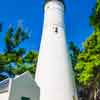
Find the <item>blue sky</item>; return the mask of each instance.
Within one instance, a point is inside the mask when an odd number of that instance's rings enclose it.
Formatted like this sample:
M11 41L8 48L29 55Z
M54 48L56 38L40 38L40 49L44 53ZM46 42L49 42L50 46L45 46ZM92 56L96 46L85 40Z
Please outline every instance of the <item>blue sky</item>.
M43 10L43 1L45 0L0 0L0 20L3 24L3 31L0 35L0 52L2 52L5 47L4 42L4 38L5 32L6 32L9 25L10 24L12 24L15 28L19 20L22 20L25 30L27 30L27 28L30 32L29 37L30 35L30 39L27 40L23 42L20 46L26 48L27 51L31 50L35 50L38 51L39 49L41 36L42 32L43 18L44 13ZM94 7L96 0L65 0L66 9L65 12L65 23L67 32L66 33L66 37L68 41L74 41L77 46L81 48L82 48L82 44L85 39L93 32L93 30L89 23L89 17L91 14L93 6Z

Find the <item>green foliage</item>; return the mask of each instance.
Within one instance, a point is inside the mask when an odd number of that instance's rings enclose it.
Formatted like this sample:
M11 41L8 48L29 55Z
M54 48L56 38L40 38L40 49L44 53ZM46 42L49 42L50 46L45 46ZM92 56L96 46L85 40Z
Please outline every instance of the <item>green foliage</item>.
M77 62L77 58L80 52L80 49L74 44L75 43L71 41L69 44L70 54L72 62L73 69L75 70L75 66Z
M84 43L84 50L79 54L78 59L78 63L76 65L75 69L76 69L78 73L77 72L77 77L80 83L85 86L89 86L89 85L96 77L99 73L100 69L100 32L94 32Z
M24 56L24 61L28 63L35 63L36 64L37 63L38 53L36 52L30 51L30 53L29 51L25 57Z
M27 53L24 57L19 59L17 62L17 66L14 68L12 68L12 71L15 75L18 74L16 75L21 74L26 71L30 71L32 74L34 76L36 68L37 61L38 53L33 51L31 51Z
M74 42L71 41L69 44L70 55L73 69L74 73L74 77L77 85L77 87L79 83L77 79L77 70L76 72L75 67L77 63L77 58L81 51L80 50L74 43Z
M30 64L24 63L26 64L19 64L21 65L17 66L16 67L11 69L12 71L15 75L19 75L27 71L31 71L30 72L33 76L34 77L36 66L35 64Z
M5 39L6 51L6 52L10 52L14 51L14 49L18 47L24 40L28 39L28 35L27 32L25 32L19 25L16 30L15 32L13 28L11 25L6 33Z
M93 9L92 16L91 14L90 19L91 25L92 25L94 29L94 33L86 40L85 39L84 45L83 43L84 48L80 53L77 58L77 62L75 66L75 70L74 70L76 74L77 81L79 82L79 87L83 88L83 94L87 93L86 94L86 95L81 98L87 97L84 99L91 100L96 100L94 96L95 96L99 86L100 86L100 0L96 0L96 4L94 8ZM88 94L87 92L88 90Z
M36 67L37 60L38 54L38 53L33 51L29 51L27 54L26 51L24 48L20 48L20 44L25 40L29 38L28 36L28 32L25 32L21 26L18 26L16 30L14 32L14 29L11 25L8 29L8 31L6 33L4 41L5 39L5 45L6 47L3 53L0 54L0 74L1 72L5 72L8 73L12 78L12 76L21 74L26 71L27 71L27 70L31 72L34 77L34 75ZM3 79L3 76L1 76L0 79Z
M90 21L95 30L100 30L100 0L96 0L97 2L96 1L96 6L94 8L91 16L90 17Z

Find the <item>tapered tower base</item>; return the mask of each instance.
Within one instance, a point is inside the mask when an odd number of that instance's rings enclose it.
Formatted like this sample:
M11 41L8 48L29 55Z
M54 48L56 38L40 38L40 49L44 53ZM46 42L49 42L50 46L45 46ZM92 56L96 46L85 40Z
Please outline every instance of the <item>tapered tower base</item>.
M36 73L36 75L35 79L40 88L40 100L77 100L77 96L75 94L75 90L73 86L73 75L69 56L68 55L68 50L66 44L65 34L64 21L64 6L62 2L55 0L56 1L52 0L45 5L45 11L44 24L42 37L40 49L38 61ZM72 98L74 97L75 99Z

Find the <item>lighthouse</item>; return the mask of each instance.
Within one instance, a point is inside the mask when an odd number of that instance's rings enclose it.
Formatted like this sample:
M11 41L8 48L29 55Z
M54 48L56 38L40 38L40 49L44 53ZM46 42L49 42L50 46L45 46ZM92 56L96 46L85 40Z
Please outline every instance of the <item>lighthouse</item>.
M40 88L40 100L77 100L77 95L75 87L71 63L70 61L68 49L66 39L65 33L64 16L65 5L63 0L45 0L44 11L44 19L43 30L40 47L38 60L36 72L35 79L36 82Z

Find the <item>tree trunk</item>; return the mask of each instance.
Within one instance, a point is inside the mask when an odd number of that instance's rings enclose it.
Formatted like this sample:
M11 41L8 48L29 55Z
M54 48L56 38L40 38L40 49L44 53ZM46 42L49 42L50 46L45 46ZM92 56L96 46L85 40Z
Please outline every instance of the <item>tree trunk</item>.
M100 79L100 74L97 74L95 79L91 84L89 90L90 91L89 94L89 99L87 100L96 100L95 96L97 91L97 86L98 88L97 84Z

